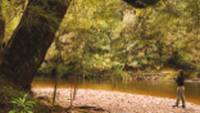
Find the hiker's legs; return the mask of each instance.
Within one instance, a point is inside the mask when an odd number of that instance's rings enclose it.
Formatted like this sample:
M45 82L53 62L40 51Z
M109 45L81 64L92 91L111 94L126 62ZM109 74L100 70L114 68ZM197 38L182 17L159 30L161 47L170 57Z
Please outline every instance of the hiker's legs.
M177 90L176 103L175 105L178 106L179 104L179 103L181 96L180 87L178 87Z
M185 106L185 88L183 87L181 87L181 96L182 106Z

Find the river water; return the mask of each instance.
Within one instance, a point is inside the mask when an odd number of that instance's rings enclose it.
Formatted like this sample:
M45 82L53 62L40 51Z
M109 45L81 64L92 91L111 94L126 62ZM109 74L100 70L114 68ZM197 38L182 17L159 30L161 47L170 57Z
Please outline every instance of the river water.
M59 88L67 88L77 86L78 88L85 89L104 90L112 91L127 92L125 93L140 94L154 96L171 98L175 98L176 94L176 84L172 81L135 81L126 83L122 82L98 81L79 81L73 82L76 80L71 81L65 80L59 80L58 85ZM186 100L193 103L198 104L200 105L200 83L196 83L190 82L191 83L186 83ZM32 87L35 88L40 88L53 87L54 84L52 80L48 79L35 79L32 84Z

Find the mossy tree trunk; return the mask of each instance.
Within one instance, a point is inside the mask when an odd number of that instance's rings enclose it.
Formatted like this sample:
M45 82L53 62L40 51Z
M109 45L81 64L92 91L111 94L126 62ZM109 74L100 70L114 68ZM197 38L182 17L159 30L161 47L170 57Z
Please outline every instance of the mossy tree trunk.
M65 0L29 0L26 11L24 13L20 22L13 35L6 51L5 50L4 60L2 64L1 65L1 72L3 72L6 77L10 79L17 85L23 88L24 89L29 89L35 73L41 64L44 59L46 53L53 40L54 40L55 34L66 12L69 5L69 1Z

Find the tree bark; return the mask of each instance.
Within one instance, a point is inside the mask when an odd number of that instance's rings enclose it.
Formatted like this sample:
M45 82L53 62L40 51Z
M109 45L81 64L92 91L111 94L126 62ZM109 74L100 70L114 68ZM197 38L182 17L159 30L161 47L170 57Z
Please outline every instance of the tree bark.
M2 41L4 37L5 31L5 22L3 18L2 9L2 0L0 0L0 65L2 63L3 57L3 53L5 46L4 42L3 44Z
M26 10L23 15L21 20L12 37L11 36L11 40L9 43L8 48L5 52L4 60L2 64L1 65L1 71L6 77L10 79L19 86L24 89L25 89L29 90L35 73L41 64L44 59L45 55L55 36L55 34L66 12L69 5L69 1L61 0L29 0L29 2Z
M3 19L2 13L2 9L1 4L2 6L2 0L0 0L0 40L2 40L4 36L5 25L5 21Z

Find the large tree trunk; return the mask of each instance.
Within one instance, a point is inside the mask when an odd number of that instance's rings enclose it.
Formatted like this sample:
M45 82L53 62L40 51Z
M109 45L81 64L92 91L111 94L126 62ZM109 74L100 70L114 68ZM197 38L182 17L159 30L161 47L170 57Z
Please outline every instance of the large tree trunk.
M2 58L3 60L2 56L3 58L3 53L5 46L6 45L2 43L3 37L4 39L5 29L5 22L3 18L2 9L2 0L0 0L0 63L2 63Z
M0 0L0 42L2 40L4 36L5 22L3 19L2 13L1 9L2 10L1 4L2 6L2 0Z
M26 10L23 15L20 23L14 32L13 36L12 37L7 50L6 50L3 63L1 65L1 71L10 79L15 83L25 89L29 89L35 73L41 64L44 59L45 55L55 36L55 34L64 16L69 5L69 0L29 0L29 2Z

